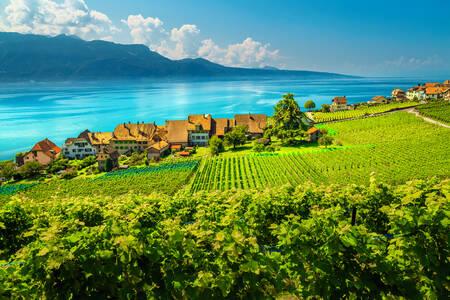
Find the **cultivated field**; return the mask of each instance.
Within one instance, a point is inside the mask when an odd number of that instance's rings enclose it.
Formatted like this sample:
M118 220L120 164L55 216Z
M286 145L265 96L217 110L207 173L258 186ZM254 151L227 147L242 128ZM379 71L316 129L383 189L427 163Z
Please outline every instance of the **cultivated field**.
M418 106L416 109L420 114L424 116L449 125L450 125L450 103L448 102L436 102Z
M380 181L392 183L402 183L414 178L446 177L450 172L450 130L426 122L408 113L400 112L394 114L330 124L326 126L336 132L335 139L343 143L345 147L320 151L283 153L271 155L252 155L221 158L211 158L206 160L194 179L191 187L191 191L208 190L224 190L234 188L262 188L290 183L296 185L309 181L316 183L361 184L368 184L372 175Z
M387 104L372 106L368 106L360 107L354 110L341 111L324 113L322 112L313 112L312 115L315 122L326 122L347 119L356 118L370 115L380 113L387 112L394 109L409 107L414 106L419 104L416 102L395 102Z

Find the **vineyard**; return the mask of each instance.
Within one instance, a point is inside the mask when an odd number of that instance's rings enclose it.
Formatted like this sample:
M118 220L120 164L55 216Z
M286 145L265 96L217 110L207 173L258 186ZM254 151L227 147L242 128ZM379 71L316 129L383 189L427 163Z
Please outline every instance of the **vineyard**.
M0 196L3 195L11 195L15 193L26 189L36 185L38 183L31 183L29 184L24 184L6 185L0 186Z
M450 126L450 102L441 102L431 103L423 105L418 106L416 109L422 115L446 124Z
M139 169L132 169L114 172L109 173L95 180L84 179L58 180L40 184L38 186L29 188L21 191L22 196L37 201L43 201L46 199L51 199L73 197L88 197L94 195L99 195L113 197L129 193L144 195L148 195L157 192L161 192L170 195L175 193L188 183L190 179L195 172L199 163L200 162L192 160ZM2 196L0 193L0 204L10 198L6 193Z
M25 194L19 194L0 207L0 299L7 299L250 299L303 298L320 299L445 299L448 294L449 220L449 181L412 181L406 185L390 186L373 181L367 186L317 186L309 184L279 187L262 191L238 191L183 193L172 196L155 193L147 196L129 195L106 197L93 193L85 197L48 197L31 201Z
M132 176L141 175L156 174L164 172L187 171L195 171L199 163L199 160L183 160L182 162L168 163L161 164L154 166L138 168L133 168L111 172L105 174L97 178L93 181L102 180L116 178L123 178Z
M247 189L263 189L269 186L277 186L285 184L297 185L310 181L314 183L368 184L372 174L381 181L397 184L405 182L413 178L421 179L430 178L434 176L445 178L450 174L450 149L447 142L450 138L450 130L430 124L407 113L399 113L380 116L372 118L347 121L326 125L334 133L336 140L342 141L346 146L340 148L324 149L320 151L306 151L290 153L282 153L274 155L254 155L207 159L197 173L192 183L191 191L206 190L224 190L236 188Z
M392 103L381 105L369 106L359 107L355 110L351 110L323 113L325 112L313 112L312 115L315 122L327 122L339 120L357 118L371 115L390 111L396 109L414 106L419 104L416 102L392 102Z

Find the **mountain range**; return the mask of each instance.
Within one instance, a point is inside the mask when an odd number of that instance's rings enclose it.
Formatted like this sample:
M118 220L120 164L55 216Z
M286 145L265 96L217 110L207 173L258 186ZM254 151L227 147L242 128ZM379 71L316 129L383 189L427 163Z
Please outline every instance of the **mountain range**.
M178 60L172 60L150 50L147 46L138 44L119 44L102 40L86 41L75 36L61 35L53 37L30 34L23 34L8 32L0 32L0 81L12 81L35 80L41 81L56 80L74 80L142 78L172 78L233 77L269 78L278 77L292 77L302 79L316 79L347 78L354 77L340 74L323 72L282 70L272 67L267 67L259 69L227 67L201 58L189 58Z

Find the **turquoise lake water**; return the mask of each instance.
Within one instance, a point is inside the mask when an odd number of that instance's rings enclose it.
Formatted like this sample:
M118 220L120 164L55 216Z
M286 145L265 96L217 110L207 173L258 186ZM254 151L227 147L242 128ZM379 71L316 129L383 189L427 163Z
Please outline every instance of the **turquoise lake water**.
M326 103L330 104L333 97L346 95L350 103L366 101L377 95L390 95L394 88L407 89L422 81L412 78L366 78L346 80L268 80L246 81L145 82L52 83L4 84L0 86L0 160L13 158L15 153L29 149L38 141L48 138L60 146L67 137L74 137L87 128L92 131L112 131L117 124L123 122L154 122L163 125L167 119L185 119L188 114L210 113L215 117L230 117L238 113L264 113L270 115L273 111L272 106L287 92L294 93L300 105L311 99L315 101L317 108ZM433 79L441 82L447 78Z

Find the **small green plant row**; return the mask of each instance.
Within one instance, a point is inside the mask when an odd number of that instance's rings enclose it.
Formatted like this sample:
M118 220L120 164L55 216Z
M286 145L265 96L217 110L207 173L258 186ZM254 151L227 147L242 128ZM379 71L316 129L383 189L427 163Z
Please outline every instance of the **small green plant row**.
M133 168L129 169L110 172L95 179L93 181L108 179L116 177L120 177L121 178L131 176L141 175L145 175L151 173L167 172L176 171L188 171L197 168L199 164L199 160L194 160L192 161L186 161L175 163L168 163L159 165L140 168Z
M327 122L339 120L357 118L375 114L387 112L396 109L410 107L418 105L418 102L405 102L401 103L391 103L382 105L370 106L361 107L354 110L350 110L331 112L326 113L320 112L313 112L312 115L315 122Z
M31 183L29 184L22 184L8 185L0 186L0 195L11 195L15 193L26 189L34 186L38 184L39 183Z

